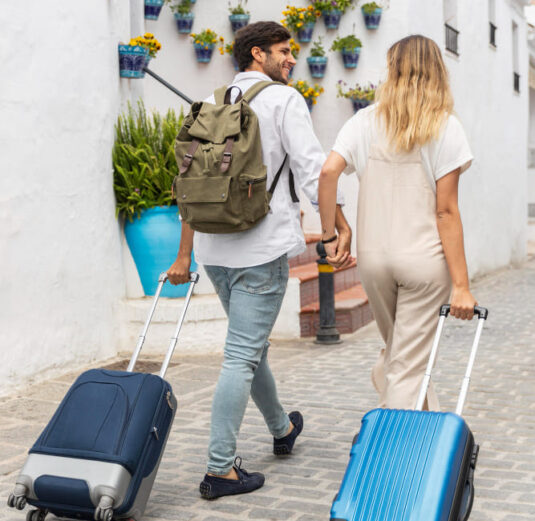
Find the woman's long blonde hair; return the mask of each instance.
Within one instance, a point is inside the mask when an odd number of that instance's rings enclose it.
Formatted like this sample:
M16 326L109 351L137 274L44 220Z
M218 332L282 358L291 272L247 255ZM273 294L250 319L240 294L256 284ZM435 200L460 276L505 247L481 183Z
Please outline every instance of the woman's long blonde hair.
M435 42L421 35L412 35L397 42L387 52L388 70L387 80L379 88L377 94L377 116L384 127L390 143L399 151L410 151L417 145L422 145L433 138L437 138L444 118L453 111L453 100L449 85L448 74L439 48Z

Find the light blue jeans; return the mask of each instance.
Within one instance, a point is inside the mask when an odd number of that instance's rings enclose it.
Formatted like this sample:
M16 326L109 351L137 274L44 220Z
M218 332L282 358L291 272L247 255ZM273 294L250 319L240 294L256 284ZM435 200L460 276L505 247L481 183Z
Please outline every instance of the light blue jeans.
M261 412L272 435L277 438L284 437L289 427L289 419L278 399L275 381L268 364L267 357L269 344L268 339L279 312L286 289L289 271L287 257L283 255L274 261L253 267L241 268L229 268L218 266L204 266L206 272L214 285L228 318L228 328L224 352L224 359L212 403L211 434L208 455L208 472L217 475L223 475L231 471L236 451L236 442L250 394Z

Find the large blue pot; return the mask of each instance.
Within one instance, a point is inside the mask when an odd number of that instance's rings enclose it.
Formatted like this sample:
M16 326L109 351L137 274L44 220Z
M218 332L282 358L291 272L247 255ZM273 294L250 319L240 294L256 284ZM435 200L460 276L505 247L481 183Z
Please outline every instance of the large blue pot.
M132 222L126 220L125 225L125 236L138 271L145 295L154 295L157 289L159 275L170 267L176 259L181 233L181 224L179 220L177 206L162 206L142 211L141 216ZM187 294L188 284L176 286L166 283L163 288L161 296L166 297L182 297ZM196 270L196 264L192 255L191 271Z

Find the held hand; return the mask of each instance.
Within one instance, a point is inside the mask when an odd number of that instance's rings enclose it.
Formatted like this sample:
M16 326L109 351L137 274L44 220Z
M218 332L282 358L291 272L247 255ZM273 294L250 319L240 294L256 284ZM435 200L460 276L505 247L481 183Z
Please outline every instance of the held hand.
M179 254L176 260L170 268L168 269L167 274L169 282L174 285L183 284L189 282L190 276L191 256L184 256Z
M459 318L463 320L472 320L474 313L474 308L478 303L470 292L468 288L454 288L452 294L451 301L450 314L456 318Z
M326 260L333 266L337 268L344 268L349 266L355 259L350 255L351 239L351 229L348 230L340 231L339 235L335 241L324 245L327 255Z

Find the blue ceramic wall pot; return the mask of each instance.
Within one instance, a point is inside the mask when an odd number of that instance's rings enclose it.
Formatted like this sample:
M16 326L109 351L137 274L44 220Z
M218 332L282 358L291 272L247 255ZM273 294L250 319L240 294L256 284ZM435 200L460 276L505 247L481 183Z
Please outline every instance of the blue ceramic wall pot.
M359 110L368 106L371 102L370 100L363 98L351 98L353 109L355 113Z
M197 60L200 63L206 63L210 62L213 52L214 44L206 45L202 43L195 43L193 44Z
M307 62L309 67L310 73L313 78L322 78L324 77L328 59L326 56L311 56L307 58Z
M142 211L140 218L134 218L133 222L126 220L124 229L126 239L138 271L145 295L154 295L157 288L159 275L170 267L176 259L181 232L181 224L179 220L177 205L152 208ZM161 295L165 297L185 297L188 288L187 284L176 286L166 283L163 288ZM192 257L191 271L196 270L196 265Z
M323 12L323 19L327 30L332 29L338 29L343 12L337 9L333 9L331 10Z
M304 98L310 113L312 110L314 105L313 100L314 102L314 98L310 97L306 98Z
M231 58L234 69L237 73L239 71L239 67L237 59L232 55L231 54Z
M357 47L353 49L345 49L347 48L342 49L342 56L345 69L346 68L356 68L358 63L360 52L361 47Z
M373 30L378 28L381 19L382 9L377 7L373 13L366 13L362 7L362 11L364 18L365 24L367 29L371 29Z
M145 19L156 20L158 19L161 10L165 0L145 0L144 11L144 15Z
M249 22L250 16L249 14L232 14L228 16L231 24L232 30L234 32L238 31L241 28L247 26Z
M149 50L142 46L120 45L118 46L119 56L120 76L126 78L143 78L144 74L143 69L145 65Z
M193 23L194 19L194 13L190 13L182 14L178 13L174 13L174 17L176 22L177 28L179 33L187 34L191 33Z
M303 27L297 31L297 38L299 42L303 43L307 43L311 41L312 37L312 34L315 26L315 22L310 22L306 24Z

